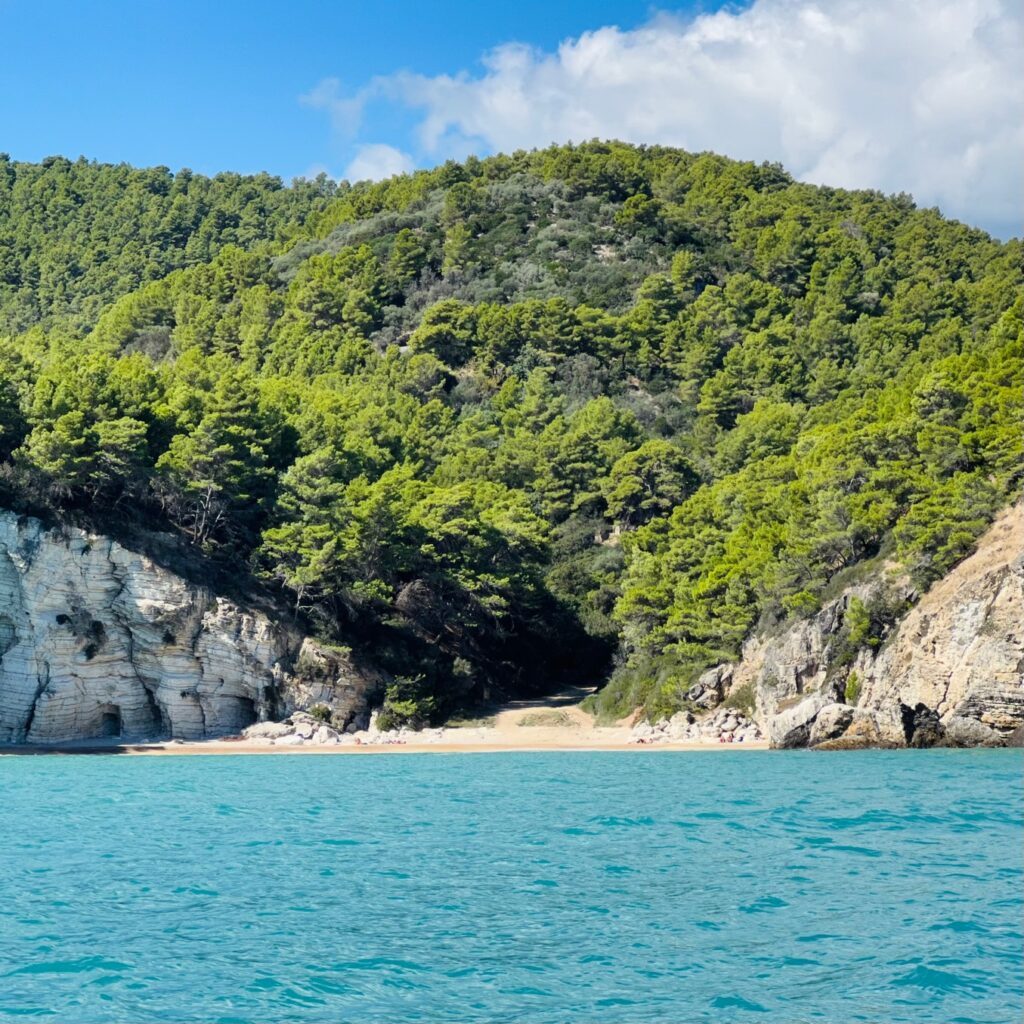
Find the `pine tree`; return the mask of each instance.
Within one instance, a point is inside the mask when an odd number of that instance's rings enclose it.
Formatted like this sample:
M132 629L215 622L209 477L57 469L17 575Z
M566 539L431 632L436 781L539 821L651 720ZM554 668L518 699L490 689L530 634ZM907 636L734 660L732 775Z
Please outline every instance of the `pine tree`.
M176 435L156 465L169 485L164 496L169 513L188 533L193 543L201 546L226 528L255 531L271 493L273 474L268 464L268 452L271 442L264 432L264 425L251 397L251 386L239 374L228 374L218 382L208 408L194 431Z

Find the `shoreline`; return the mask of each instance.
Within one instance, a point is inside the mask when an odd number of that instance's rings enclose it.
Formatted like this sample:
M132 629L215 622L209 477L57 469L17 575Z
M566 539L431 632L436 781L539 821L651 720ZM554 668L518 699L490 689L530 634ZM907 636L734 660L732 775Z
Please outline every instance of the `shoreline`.
M762 751L770 749L765 740L740 743L669 743L641 744L633 742L600 741L569 743L564 741L532 742L525 739L521 742L453 742L280 746L257 742L226 740L108 744L70 743L47 745L0 745L0 756L93 755L159 756L262 755L370 755L436 753L593 752L623 751L627 752Z
M420 731L363 729L353 733L340 733L301 710L283 721L258 723L239 734L196 740L139 738L133 741L117 736L46 743L0 744L0 756L83 755L175 756L321 754L370 754L560 752L583 751L668 751L767 750L768 739L746 735L734 742L719 742L717 733L701 737L636 730L632 715L613 724L598 725L580 703L593 689L575 688L549 697L512 702L489 718L454 726L446 725Z

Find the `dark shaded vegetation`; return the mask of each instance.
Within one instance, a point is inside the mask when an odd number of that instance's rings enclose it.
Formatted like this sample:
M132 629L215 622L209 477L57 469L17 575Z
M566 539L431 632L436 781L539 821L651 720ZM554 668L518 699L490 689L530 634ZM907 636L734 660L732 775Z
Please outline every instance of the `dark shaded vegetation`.
M597 143L458 163L373 185L282 188L272 179L201 179L83 164L0 165L0 378L0 499L11 507L176 533L214 565L243 566L278 590L324 639L369 649L393 676L384 711L388 723L426 722L499 693L612 676L596 702L602 714L675 708L700 669L734 655L748 632L816 611L829 588L881 553L900 562L922 589L959 560L1022 481L1022 250L895 197L798 185L779 168L663 149ZM878 639L890 610L866 610L850 645ZM197 203L178 234L160 234L170 210ZM59 199L76 179L94 181L96 198Z

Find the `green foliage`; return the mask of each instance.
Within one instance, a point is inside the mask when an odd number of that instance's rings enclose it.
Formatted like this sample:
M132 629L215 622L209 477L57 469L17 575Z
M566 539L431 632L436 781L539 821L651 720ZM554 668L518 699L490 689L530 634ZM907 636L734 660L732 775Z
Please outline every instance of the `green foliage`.
M656 718L680 707L685 693L693 683L701 667L680 659L671 652L660 652L655 654L641 653L616 668L605 687L593 702L585 702L584 707L597 717L598 724L611 724L630 714L640 706L646 709L648 717Z
M506 691L611 677L593 703L605 721L644 705L650 714L673 710L701 669L737 654L749 631L810 614L866 566L895 557L923 589L957 562L1024 480L1024 275L1020 240L1004 244L899 198L796 184L779 168L666 149L597 142L477 160L356 186L146 171L54 159L37 166L0 160L0 335L0 435L0 484L6 504L113 525L175 531L207 556L275 586L327 643L348 643L393 675L384 710L392 723L431 721ZM881 641L901 607L850 603L841 637L843 659Z
M889 591L881 589L873 592L867 602L853 594L848 600L832 661L834 667L840 668L851 663L862 649L876 649L882 644L887 633L906 609L905 603Z
M143 170L51 156L39 164L17 162L0 153L0 335L24 330L39 322L51 325L64 318L79 328L91 325L106 304L148 281L158 280L176 268L207 263L224 245L251 247L281 242L298 232L301 221L329 204L337 189L325 178L284 187L280 179L265 175L221 174L209 179L185 169L173 175L165 166Z
M845 702L850 705L856 705L859 699L861 688L861 681L856 671L851 671L848 677L845 685L844 696Z
M682 452L667 441L651 440L619 458L612 466L602 486L608 517L626 527L640 526L655 518L664 516L696 489L699 479Z
M845 624L848 642L850 646L856 649L864 646L877 647L880 642L880 637L873 635L872 624L872 616L864 602L859 598L854 596L850 598L845 617Z
M174 435L155 467L163 476L161 491L168 514L173 522L186 529L193 543L200 546L220 534L228 535L237 530L253 531L258 527L272 487L272 471L269 458L270 440L263 431L260 413L249 403L243 379L234 373L221 378L213 390L204 414L192 430Z
M733 689L723 702L724 706L741 712L748 717L752 718L756 709L756 698L753 683L747 682Z
M311 707L309 710L310 715L316 720L329 725L332 720L332 710L328 705L318 704Z
M392 730L404 727L416 729L429 724L437 714L437 700L425 683L425 676L419 675L414 677L399 677L387 688L384 702L377 721L378 728L382 730Z

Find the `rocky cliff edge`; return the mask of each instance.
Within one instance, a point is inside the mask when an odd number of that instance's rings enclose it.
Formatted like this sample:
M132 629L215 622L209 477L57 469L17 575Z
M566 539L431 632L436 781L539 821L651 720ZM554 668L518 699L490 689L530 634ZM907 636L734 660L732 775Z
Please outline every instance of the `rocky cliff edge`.
M844 592L813 616L791 625L775 635L756 635L746 643L740 662L718 666L703 675L691 694L698 703L711 708L724 699L739 707L746 704L773 747L811 746L836 749L870 746L984 746L1021 745L1024 732L1024 502L1005 511L979 541L977 550L918 600L907 582L881 576ZM910 608L876 636L865 630L869 642L851 648L851 615L855 610L861 619L883 594L888 604Z
M0 511L0 743L44 743L105 737L199 739L236 733L255 722L280 717L320 703L330 710L332 721L341 727L364 718L368 699L380 691L383 682L374 672L356 667L345 651L322 648L295 628L271 620L184 579L110 539L75 529L48 530L39 520Z

